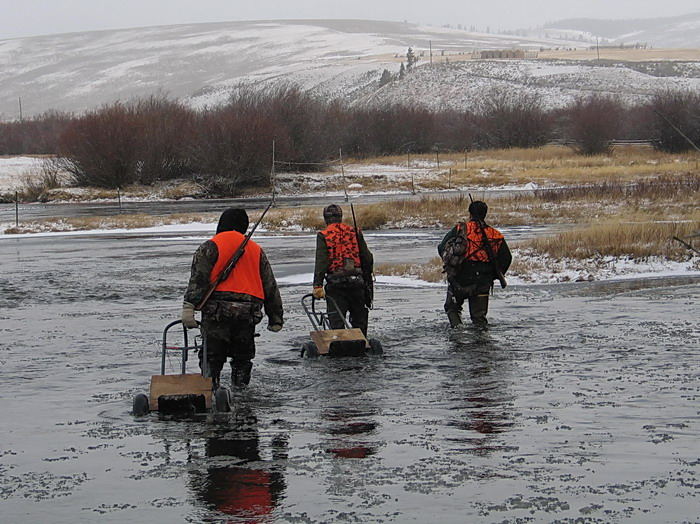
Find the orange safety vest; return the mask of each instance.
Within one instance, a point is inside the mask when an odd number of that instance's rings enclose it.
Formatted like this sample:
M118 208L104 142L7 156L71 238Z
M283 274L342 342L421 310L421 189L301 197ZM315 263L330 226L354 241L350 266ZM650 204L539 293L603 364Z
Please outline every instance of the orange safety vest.
M482 262L489 262L489 256L484 246L484 240L478 224L474 221L470 221L466 223L462 222L457 224L458 234L464 234L468 241L464 257L467 261ZM494 254L497 254L505 237L497 230L489 226L485 226L484 230L491 246Z
M217 285L214 291L221 291L247 294L264 300L265 296L260 271L260 261L262 249L252 240L247 243L244 253L240 258L234 268L226 279ZM244 235L236 231L227 231L215 235L211 240L216 244L218 251L218 259L210 275L210 283L213 283L228 263L233 255L244 239Z
M350 259L354 262L355 268L359 269L361 265L359 253L359 248L356 231L352 227L343 223L333 223L321 232L326 242L328 252L329 266L329 272L332 272L344 269L344 264L346 259Z

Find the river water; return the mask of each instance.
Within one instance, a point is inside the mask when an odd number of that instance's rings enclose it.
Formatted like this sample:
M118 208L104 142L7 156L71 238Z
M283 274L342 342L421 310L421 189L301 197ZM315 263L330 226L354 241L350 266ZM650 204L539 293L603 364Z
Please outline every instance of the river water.
M134 394L147 391L150 375L158 372L161 330L177 316L194 249L206 236L191 237L118 235L0 240L0 407L0 515L3 522L447 522L698 522L700 377L699 279L685 278L512 287L495 291L489 331L449 330L442 308L444 289L379 286L369 331L385 345L384 358L302 360L295 350L308 338L309 326L297 303L310 286L294 284L312 271L314 236L259 237L281 282L286 308L286 328L276 335L261 329L251 386L235 397L234 413L186 420L160 418L156 413L138 420L129 414ZM432 255L440 232L367 235L377 261L424 259ZM532 235L532 231L504 230L510 239Z

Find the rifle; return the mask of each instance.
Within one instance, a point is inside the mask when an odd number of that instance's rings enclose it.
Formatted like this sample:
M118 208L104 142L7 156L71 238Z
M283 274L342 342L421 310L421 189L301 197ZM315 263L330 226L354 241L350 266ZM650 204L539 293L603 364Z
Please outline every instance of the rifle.
M485 224L483 220L477 217L473 217L479 228L482 238L483 245L490 263L502 288L507 287L507 282L503 273L499 266L492 246L485 231ZM470 201L473 202L472 194L469 194Z
M373 272L366 260L362 260L361 251L360 256L361 269L364 283L365 299L365 305L371 310L373 306ZM359 247L359 230L357 224L353 203L350 203L353 221L353 225L358 239L358 249Z
M243 240L226 265L224 269L220 272L215 281L211 283L204 297L195 309L200 310L202 309L209 299L218 285L229 277L229 275L245 252L245 249L250 239L267 212L272 206L275 200L271 200L267 207L253 227Z

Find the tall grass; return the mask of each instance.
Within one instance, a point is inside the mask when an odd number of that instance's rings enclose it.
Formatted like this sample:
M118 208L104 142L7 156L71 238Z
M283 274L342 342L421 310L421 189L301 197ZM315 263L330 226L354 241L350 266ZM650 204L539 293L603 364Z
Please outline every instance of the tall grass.
M567 258L576 259L584 259L607 256L620 257L628 257L632 259L643 259L651 257L661 257L671 260L686 260L690 252L679 243L672 240L673 236L684 237L700 229L700 221L664 223L657 222L635 223L613 222L593 225L580 229L561 233L550 237L538 238L518 244L518 248L523 248L538 254L544 254L557 259Z

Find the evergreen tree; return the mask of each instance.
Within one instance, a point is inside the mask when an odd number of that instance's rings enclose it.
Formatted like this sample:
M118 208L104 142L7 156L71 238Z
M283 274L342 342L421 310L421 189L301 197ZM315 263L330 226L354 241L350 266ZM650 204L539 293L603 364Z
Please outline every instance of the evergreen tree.
M409 47L406 55L407 59L406 70L410 72L416 63L418 59L415 54L412 48L410 47Z
M380 79L379 83L380 87L381 87L387 84L392 81L393 77L391 73L386 69L385 68Z
M399 79L403 79L405 75L405 67L403 62L401 62L401 64L399 72Z

